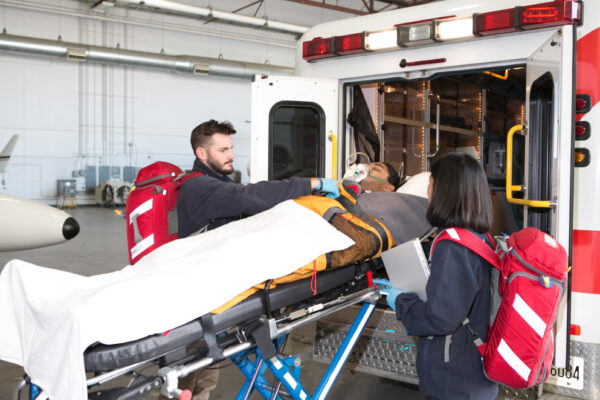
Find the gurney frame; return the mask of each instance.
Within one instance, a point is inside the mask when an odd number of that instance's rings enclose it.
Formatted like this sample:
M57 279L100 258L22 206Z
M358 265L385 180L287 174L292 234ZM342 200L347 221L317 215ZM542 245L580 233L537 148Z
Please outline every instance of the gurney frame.
M289 397L295 400L325 399L371 315L379 298L379 294L373 286L348 296L344 296L326 304L315 305L305 310L306 314L291 322L268 320L270 330L271 340L275 340L283 337L295 329L344 308L360 303L364 303L341 346L313 396L309 396L300 382L300 364L295 356L283 358L276 354L271 357L265 357L258 346L248 341L232 346L223 351L223 355L230 358L245 376L246 381L235 400L247 399L255 388L266 399L280 399L278 393L280 385L284 386ZM193 372L211 365L216 361L212 357L207 357L184 366L162 368L158 372L165 382L160 392L170 398L179 398L184 393L177 387L178 379L186 376ZM277 388L272 388L264 377L267 368L279 382ZM251 362L249 357L255 354L255 361ZM295 317L291 314L283 319L287 319Z
M248 399L255 389L265 399L281 399L280 393L295 400L325 399L368 321L380 296L376 286L371 286L350 294L341 296L333 300L297 310L277 318L261 319L261 323L268 328L268 336L271 349L258 342L253 334L247 335L243 332L237 334L237 343L226 346L218 356L210 355L186 364L160 368L157 375L146 379L132 387L125 393L101 398L120 399L131 399L140 398L159 387L162 394L169 398L190 399L191 393L178 389L178 380L194 372L208 367L228 357L247 378L235 400ZM282 356L272 351L272 341L281 341L293 330L343 309L359 303L364 303L361 308L336 355L312 396L307 393L300 381L301 362L299 358L292 356ZM144 361L97 375L87 380L88 388L108 382L118 377L132 372L141 366L154 361ZM29 400L46 398L26 375L14 392L14 400L20 400L22 390L29 386ZM277 381L276 388L272 386L264 376L268 369ZM268 357L264 355L269 353L274 353Z

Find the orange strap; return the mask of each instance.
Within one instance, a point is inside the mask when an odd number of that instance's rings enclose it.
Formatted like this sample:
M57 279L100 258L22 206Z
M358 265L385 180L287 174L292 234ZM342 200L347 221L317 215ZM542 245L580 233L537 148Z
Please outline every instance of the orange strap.
M316 258L313 262L313 272L311 278L310 284L310 288L314 296L315 295L317 294L317 275L316 262Z

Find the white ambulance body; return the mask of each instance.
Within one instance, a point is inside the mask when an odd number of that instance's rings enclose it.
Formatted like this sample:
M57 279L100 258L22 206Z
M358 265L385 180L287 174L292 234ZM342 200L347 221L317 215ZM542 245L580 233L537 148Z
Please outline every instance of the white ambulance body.
M600 398L600 265L593 259L600 256L600 160L595 152L600 136L592 130L600 125L600 70L600 2L563 0L547 3L523 0L450 0L320 24L310 29L299 41L295 77L257 76L252 85L252 128L251 179L255 181L300 176L341 177L351 162L386 161L403 170L403 175L412 176L428 170L432 162L449 151L465 151L478 157L488 176L494 205L494 233L510 233L524 226L535 226L553 235L568 251L572 268L569 285L556 326L555 373L544 390L579 398Z

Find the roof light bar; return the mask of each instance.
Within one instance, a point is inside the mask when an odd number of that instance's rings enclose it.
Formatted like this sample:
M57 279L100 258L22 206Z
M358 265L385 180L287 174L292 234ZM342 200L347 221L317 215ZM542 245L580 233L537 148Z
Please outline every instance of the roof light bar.
M397 41L398 45L406 47L421 45L435 42L435 21L433 20L429 22L411 25L401 25L397 27Z
M326 38L317 37L309 41L303 42L303 58L308 61L348 55L369 51L390 50L398 46L405 47L418 46L433 43L468 39L478 36L487 36L525 30L570 24L574 23L581 24L582 14L582 4L580 0L555 0L555 1L526 6L518 6L513 8L461 17L441 17L429 20L411 22L398 25L394 28L371 32L367 31L348 35ZM578 107L577 112L583 112ZM584 101L578 98L579 103Z
M474 38L473 29L473 20L471 16L444 20L435 20L435 39L441 41L446 41L471 38Z
M364 49L372 51L377 50L388 49L397 47L397 33L396 28L372 32L365 32L365 42Z

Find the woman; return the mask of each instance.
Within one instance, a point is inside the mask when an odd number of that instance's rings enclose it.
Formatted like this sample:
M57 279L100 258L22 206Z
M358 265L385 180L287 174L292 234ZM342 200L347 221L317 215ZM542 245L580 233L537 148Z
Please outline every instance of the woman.
M456 242L445 240L436 244L431 260L431 273L426 287L427 301L423 302L415 293L403 293L396 289L389 289L388 302L410 334L418 336L417 365L420 391L431 399L495 399L498 392L497 384L487 379L484 374L481 357L473 341L472 335L463 322L468 317L472 330L485 340L487 336L490 301L490 284L491 266L476 254ZM432 225L440 228L461 227L469 230L491 245L486 233L490 228L492 217L491 201L485 173L475 159L468 155L459 153L449 153L432 165L428 191L429 205L426 218Z

